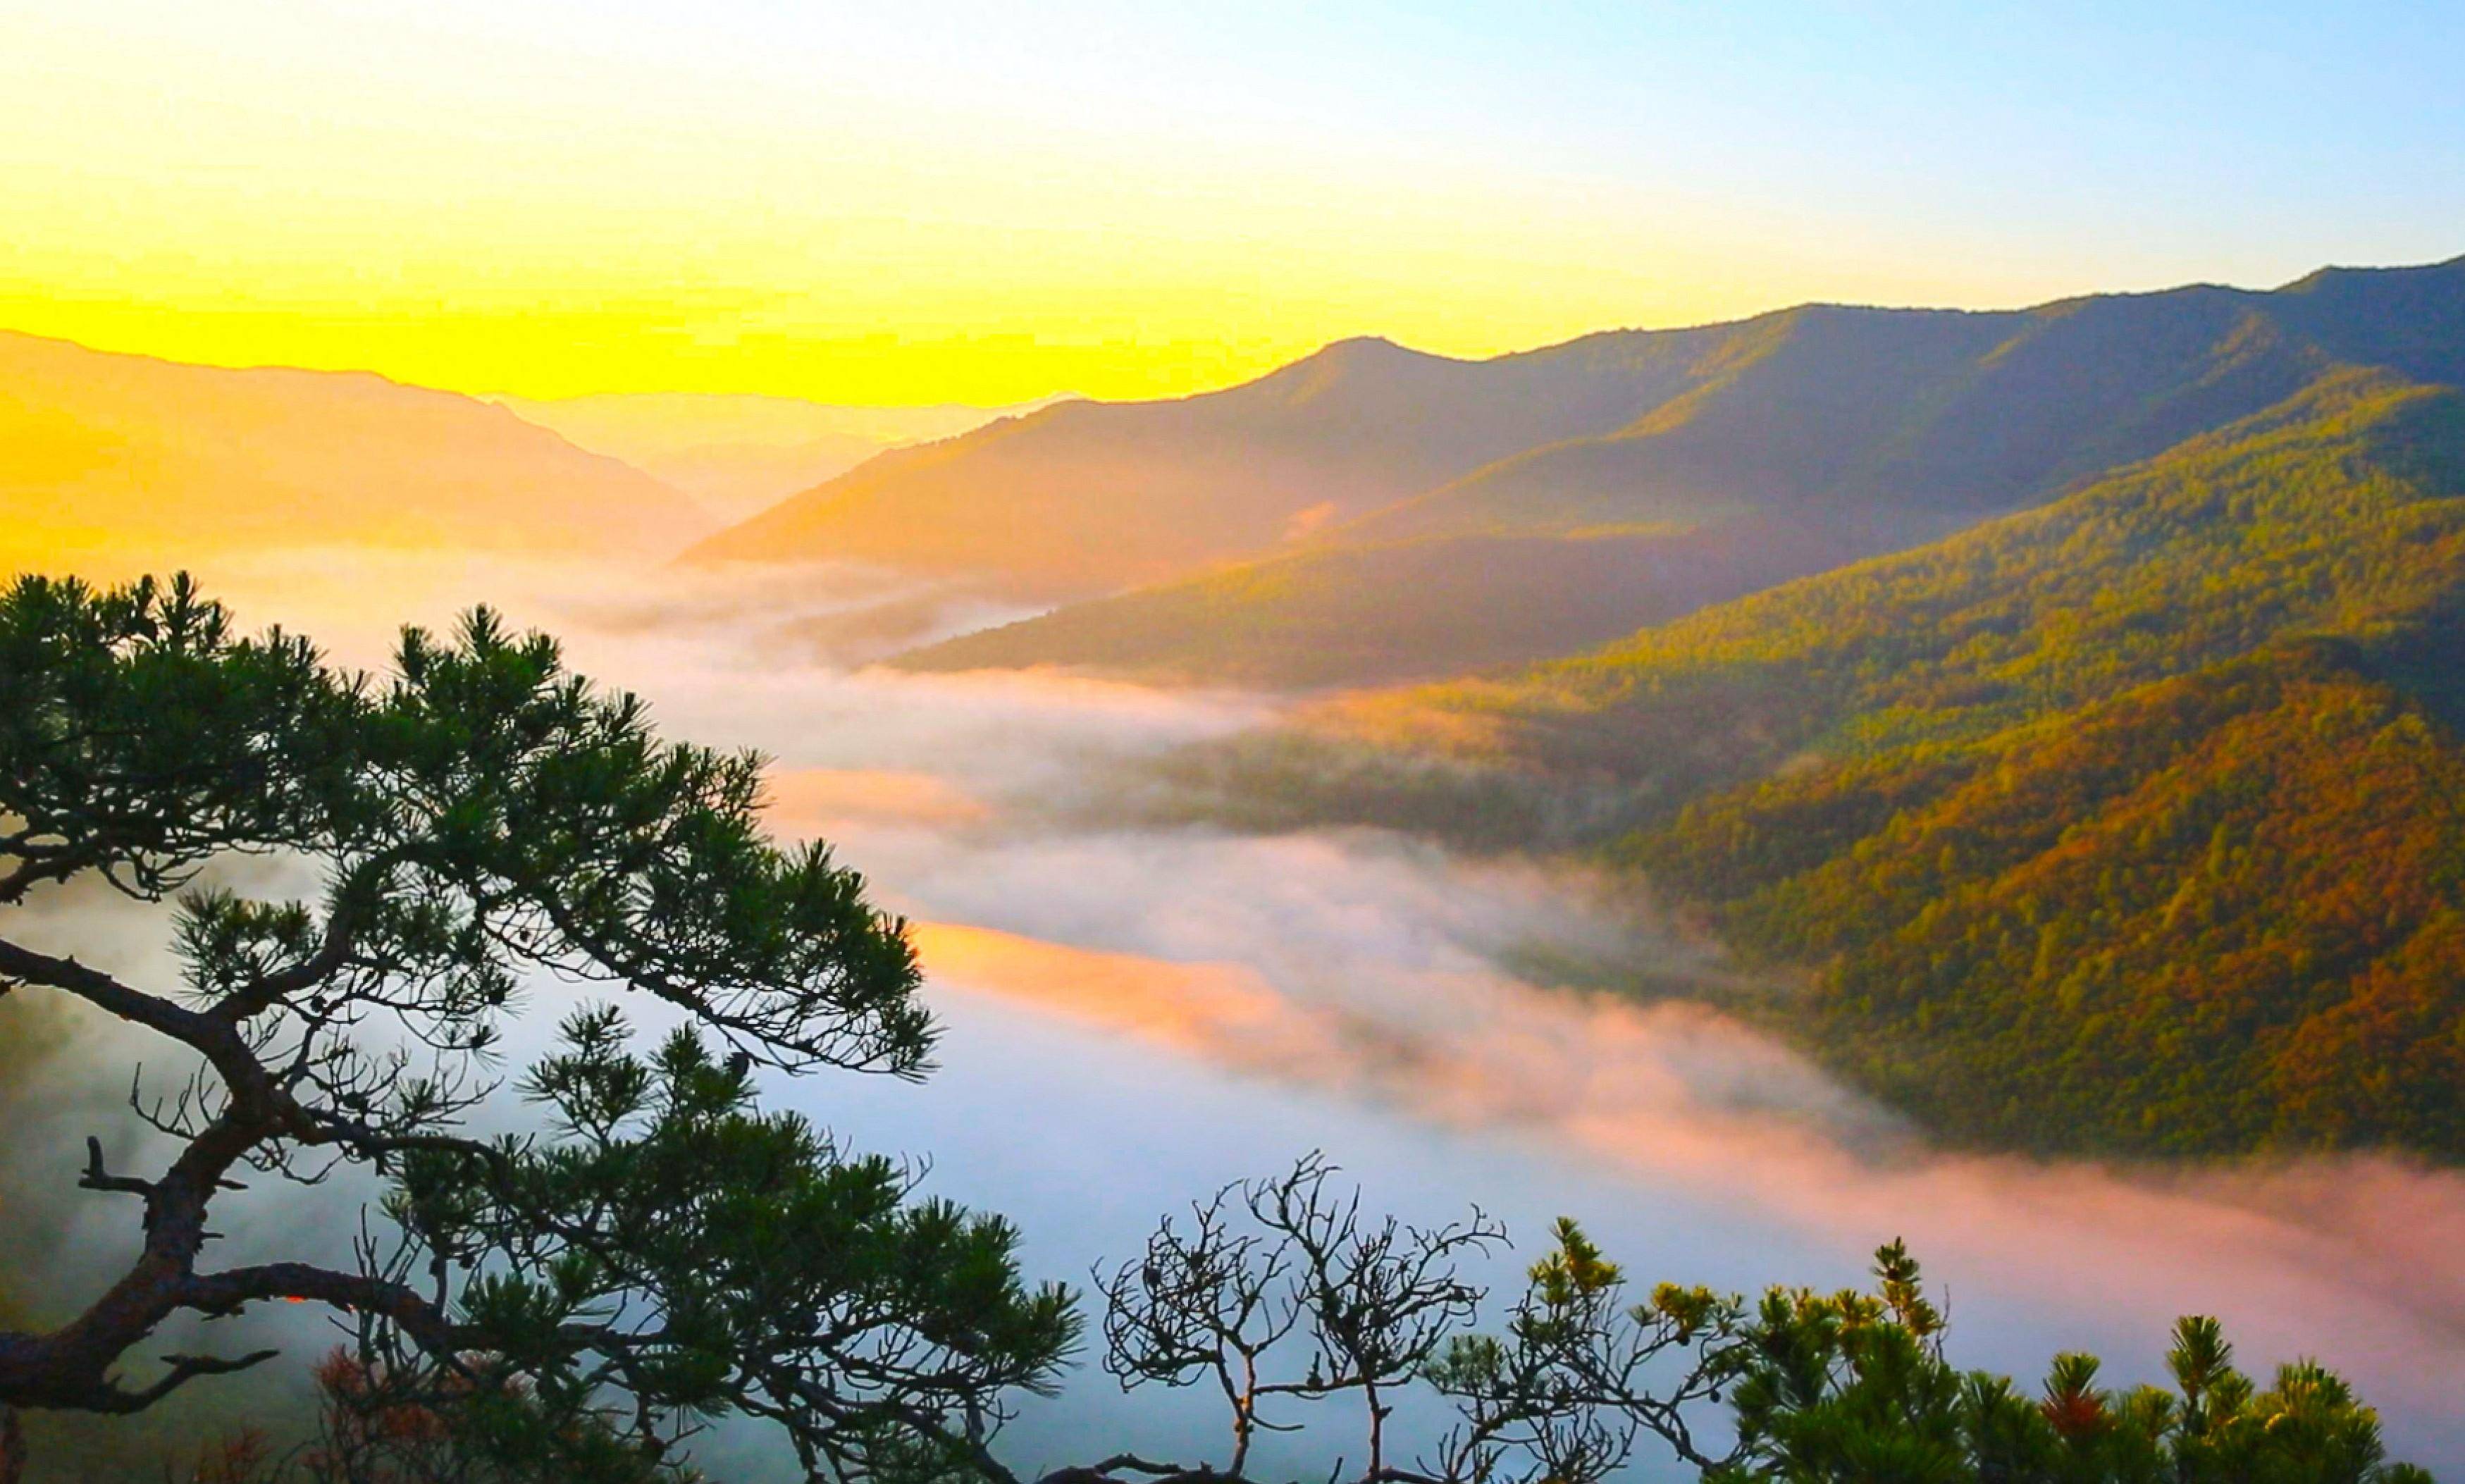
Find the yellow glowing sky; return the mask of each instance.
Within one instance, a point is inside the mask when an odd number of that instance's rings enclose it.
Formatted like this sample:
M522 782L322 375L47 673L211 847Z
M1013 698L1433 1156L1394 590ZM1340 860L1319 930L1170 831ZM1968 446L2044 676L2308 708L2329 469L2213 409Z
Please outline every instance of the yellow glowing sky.
M2246 20L2236 35L2148 32L2134 6L2089 26L1965 32L1952 6L1888 19L1782 5L1592 7L954 5L843 8L741 0L324 5L280 0L11 6L0 0L0 326L203 362L370 368L424 385L546 397L624 389L765 392L875 404L1171 394L1239 379L1335 338L1370 332L1440 352L1485 355L1606 327L1721 318L1809 299L1988 304L2208 277L2271 282L2327 260L2432 258L2460 251L2454 118L2409 114L2448 96L2420 35L2387 33L2318 78L2271 76L2269 60L2322 48ZM2267 140L2306 130L2318 151L2262 167ZM2004 50L2036 58L2021 86L1995 67ZM2376 111L2357 124L2344 105L2367 84ZM2174 49L2232 63L2187 74Z

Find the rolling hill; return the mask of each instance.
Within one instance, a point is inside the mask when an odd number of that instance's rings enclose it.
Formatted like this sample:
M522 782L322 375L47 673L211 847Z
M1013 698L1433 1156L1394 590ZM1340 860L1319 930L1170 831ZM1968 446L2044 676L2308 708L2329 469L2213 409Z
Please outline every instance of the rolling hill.
M2465 1157L2465 393L2348 367L2265 410L2053 501L1919 550L1805 579L1651 629L1591 653L1496 677L1347 698L1320 709L1321 733L1394 753L1611 789L1625 801L1606 850L1704 919L1742 956L1803 983L1757 1008L1854 1078L1955 1137L2005 1147L2166 1153L2390 1145ZM1321 796L1322 812L1402 796L1353 787Z
M90 350L69 343L0 331L0 562L12 566L68 562L100 574L230 550L344 545L668 556L706 530L710 521L678 493L617 460L587 452L497 406L455 394L407 387L371 374L276 369L231 370Z
M2277 403L2355 365L2431 384L2465 380L2465 259L2418 270L2329 270L2270 293L2199 286L2151 295L2096 297L2003 314L1807 307L1706 330L1603 335L1525 358L1571 383L1602 365L1654 368L1617 384L1634 413L1612 428L1538 443L1247 562L1166 582L920 653L903 662L923 669L1067 665L1146 678L1299 686L1425 676L1564 653L1778 581L1919 543L1989 516L2032 506ZM1431 387L1477 400L1492 363L1477 363Z

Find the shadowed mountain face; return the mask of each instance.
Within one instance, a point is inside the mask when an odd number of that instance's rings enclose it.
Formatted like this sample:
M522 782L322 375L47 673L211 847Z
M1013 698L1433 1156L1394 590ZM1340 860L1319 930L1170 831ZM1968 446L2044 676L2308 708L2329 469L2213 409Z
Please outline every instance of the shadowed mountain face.
M0 559L12 565L67 562L103 572L223 551L341 544L665 556L707 529L707 520L678 493L615 459L588 453L496 406L451 393L410 388L368 374L274 369L231 370L92 351L65 342L0 332Z
M1361 522L1359 539L1485 529L1564 528L1695 514L1739 500L1764 509L1879 520L1928 508L1978 514L2013 507L2275 404L2340 363L2384 367L2433 384L2465 378L2465 259L2424 270L2328 271L2269 295L2198 286L2156 295L2091 298L2012 314L1947 314L1812 306L1748 323L1724 343L1698 386L1613 434L1529 453Z
M1640 527L1576 535L1482 534L1366 544L1317 543L1293 553L1066 607L1051 614L957 637L893 659L899 669L966 671L1064 665L1152 682L1292 689L1441 677L1610 639L1646 623L1853 560L1864 549L1808 523L1746 517L1690 527Z
M1638 631L1616 644L1489 678L1359 696L1340 703L1345 726L1400 736L1454 739L1476 756L1638 784L1673 800L1807 759L1956 743L2300 636L2339 633L2391 653L2423 649L2419 627L2450 622L2465 586L2465 392L2349 369L2270 409L2036 509L1997 519L1928 546L1804 579ZM2424 673L2424 699L2439 700L2440 684Z
M1987 517L2028 507L2262 410L2357 365L2436 385L2465 377L2465 260L2419 270L2327 271L2271 294L2207 287L2074 300L2024 312L1976 313L1809 307L1705 330L1608 334L1498 363L1441 363L1410 388L1383 370L1393 350L1344 367L1348 410L1385 396L1447 397L1445 425L1484 412L1455 450L1503 440L1536 388L1581 388L1585 400L1561 425L1615 424L1544 439L1344 521L1332 517L1278 543L1270 528L1332 483L1227 473L1227 423L1192 402L1102 410L1126 424L1165 414L1209 424L1218 498L1252 510L1250 562L939 647L909 661L922 668L1069 664L1155 678L1300 685L1430 676L1583 648L1647 623L1854 559L1914 545ZM1058 483L1041 519L1089 547L1083 577L1142 543L1085 527ZM961 440L944 447L941 492L994 504L1005 487ZM1185 564L1230 529L1195 516L1175 525ZM1248 408L1249 429L1286 427L1260 396L1273 379L1221 395ZM1143 510L1182 498L1162 476L1114 497ZM1368 450L1416 420L1390 409L1347 446ZM1330 507L1337 514L1367 502L1372 481L1353 478ZM1423 476L1438 463L1416 442L1416 461L1388 488ZM803 510L827 532L830 513L811 497L777 513ZM1347 444L1318 433L1319 465Z
M892 452L700 544L696 559L763 561L845 558L940 573L991 577L1022 591L1078 595L1185 573L1204 564L1277 548L1539 444L1611 430L1684 387L1701 331L1669 337L1601 336L1542 352L1473 364L1420 354L1379 341L1344 342L1258 381L1217 393L1152 404L1067 403L928 447Z

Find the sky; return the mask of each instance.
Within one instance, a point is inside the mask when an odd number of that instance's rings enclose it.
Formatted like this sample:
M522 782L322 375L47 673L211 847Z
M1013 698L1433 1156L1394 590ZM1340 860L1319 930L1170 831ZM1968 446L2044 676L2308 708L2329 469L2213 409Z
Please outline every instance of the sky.
M1054 3L844 7L771 0L309 4L277 0L0 0L0 326L210 364L365 368L448 389L547 397L642 390L759 392L871 405L1170 395L1235 382L1339 337L1371 333L1450 355L1491 355L1608 327L1701 322L1811 299L1987 306L2199 280L2270 286L2321 265L2432 261L2465 253L2465 4L1839 4L1386 5Z

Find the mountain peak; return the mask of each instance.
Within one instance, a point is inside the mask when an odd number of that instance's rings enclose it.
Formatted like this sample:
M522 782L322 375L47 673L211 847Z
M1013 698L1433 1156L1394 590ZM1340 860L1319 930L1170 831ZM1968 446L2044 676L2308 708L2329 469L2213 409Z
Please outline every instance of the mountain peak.
M2327 288L2351 284L2383 283L2448 284L2465 280L2465 254L2433 263L2379 266L2325 265L2281 286L2275 293L2289 295L2312 294Z
M1368 397L1379 401L1408 400L1425 393L1427 373L1476 364L1412 349L1381 336L1359 336L1332 342L1315 352L1224 393L1238 399L1259 397L1287 408L1324 403L1326 398Z
M1408 347L1381 335L1362 335L1333 341L1314 352L1287 365L1283 370L1326 369L1349 370L1409 364L1445 361L1451 359Z
M1359 335L1330 342L1315 354L1319 356L1344 355L1366 355L1382 353L1413 354L1389 338L1379 335Z

